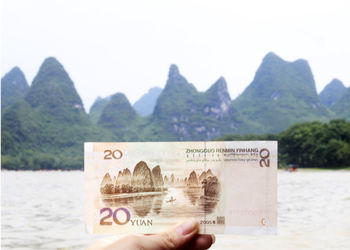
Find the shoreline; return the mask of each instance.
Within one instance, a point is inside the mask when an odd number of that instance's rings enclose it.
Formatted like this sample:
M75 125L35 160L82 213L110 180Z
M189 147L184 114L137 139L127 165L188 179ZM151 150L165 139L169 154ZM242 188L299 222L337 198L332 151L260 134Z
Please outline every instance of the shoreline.
M84 169L75 169L71 170L59 169L55 169L53 170L49 169L35 170L27 169L13 170L5 169L1 168L1 172L84 172ZM296 169L297 173L299 171L305 172L303 171L350 171L350 166L346 166L348 167L327 168L298 168ZM287 171L288 168L284 167L280 167L282 168L278 168L278 171Z
M74 170L63 170L59 169L51 170L47 169L41 170L37 170L25 169L15 170L1 169L1 172L84 172L84 170L78 170L80 169Z
M296 171L302 172L315 171L350 171L350 167L343 167L341 168L297 168ZM287 170L284 168L285 169L280 168L280 169L277 170Z
M161 191L157 192L155 191L153 192L147 192L129 193L111 194L107 195L105 194L101 195L101 198L104 199L112 199L125 198L138 197L147 196L151 196L160 195L168 193L167 191Z

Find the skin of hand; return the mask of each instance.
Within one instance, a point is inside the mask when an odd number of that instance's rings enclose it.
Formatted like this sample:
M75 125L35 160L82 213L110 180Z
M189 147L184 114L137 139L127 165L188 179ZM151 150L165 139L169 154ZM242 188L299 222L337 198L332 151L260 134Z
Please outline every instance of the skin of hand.
M197 221L191 219L180 224L168 231L157 235L128 235L118 239L113 238L106 238L97 241L86 249L90 250L149 250L192 249L197 250L208 249L215 241L215 235L210 235L198 234L199 225Z

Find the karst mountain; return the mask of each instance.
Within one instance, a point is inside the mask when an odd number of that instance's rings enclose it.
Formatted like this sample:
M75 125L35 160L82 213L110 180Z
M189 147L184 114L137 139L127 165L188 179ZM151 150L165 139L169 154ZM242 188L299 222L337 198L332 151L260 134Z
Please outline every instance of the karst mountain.
M87 114L82 101L67 71L56 58L50 57L44 61L30 86L29 86L23 73L18 67L14 68L1 79L2 115L2 161L10 168L56 168L71 169L82 168L83 142L90 141L147 141L212 140L228 134L250 134L277 133L298 122L319 120L324 121L334 118L350 119L350 89L336 79L329 83L321 93L317 95L313 74L307 61L301 59L293 62L286 61L273 53L268 53L263 59L252 81L240 96L232 100L228 91L228 84L223 76L218 76L217 80L204 92L198 91L194 84L190 83L175 64L171 65L168 72L168 78L163 89L151 90L133 106L123 93L111 93L107 98L97 98ZM146 111L140 111L137 105L148 106Z

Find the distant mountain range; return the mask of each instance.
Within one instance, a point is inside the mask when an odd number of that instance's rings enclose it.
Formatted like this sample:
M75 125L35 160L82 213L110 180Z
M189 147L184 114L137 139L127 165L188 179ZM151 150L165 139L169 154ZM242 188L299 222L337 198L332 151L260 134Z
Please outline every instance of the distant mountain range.
M18 67L14 67L11 71L6 74L1 80L1 109L2 111L7 107L19 100L23 98L26 94L29 88L29 86L23 73Z
M321 103L326 106L329 107L333 106L345 93L346 92L346 88L343 83L339 80L337 79L333 79L322 91L319 96L320 100Z
M158 87L154 87L150 89L148 93L144 94L139 100L134 103L133 107L137 113L144 117L152 114L158 98L162 91L162 89Z
M303 60L298 60L294 62L286 62L273 53L269 53L264 58L261 65L257 71L253 81L237 99L232 102L232 106L236 107L246 119L258 123L258 133L274 133L282 131L294 123L315 120L326 120L334 115L321 103L316 91L316 87L312 73L307 61Z
M326 121L333 118L342 118L350 120L350 88L346 88L339 80L334 80L326 86L321 93L317 95L314 79L309 65L304 59L291 62L285 61L273 53L268 53L264 58L252 82L239 97L234 100L230 98L225 79L221 76L206 92L199 92L180 72L176 65L170 66L167 82L163 90L159 88L153 88L132 106L124 94L117 93L105 98L97 98L87 114L72 81L63 66L54 58L49 58L44 61L31 85L29 86L22 71L17 66L4 76L1 81L2 127L2 159L5 164L16 164L20 167L33 166L33 168L82 168L83 141L165 141L188 140L211 140L229 134L245 134L278 133L295 123L315 120Z

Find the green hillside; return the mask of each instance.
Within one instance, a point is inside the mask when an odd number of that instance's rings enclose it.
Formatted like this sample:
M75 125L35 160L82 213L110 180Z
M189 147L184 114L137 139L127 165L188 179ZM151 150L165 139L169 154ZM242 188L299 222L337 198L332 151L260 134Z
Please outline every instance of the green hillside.
M346 92L346 88L342 82L337 79L333 79L330 83L326 85L326 86L321 92L319 95L321 103L326 106L329 107L330 107Z
M26 94L29 88L28 84L22 71L18 67L14 67L11 71L6 74L1 80L1 109L2 111L7 107L16 102L22 99Z
M257 71L253 81L237 99L233 101L233 106L240 111L247 120L254 121L261 125L259 129L255 133L273 133L282 131L292 124L304 121L321 120L325 121L331 117L331 112L321 104L317 94L315 84L311 70L308 64L305 60L298 60L294 62L288 62L283 60L273 53L269 53L264 58L261 65Z
M65 169L81 169L83 164L83 141L113 140L113 137L98 127L93 126L84 110L81 100L74 87L73 83L60 63L55 58L49 58L44 61L29 90L23 101L15 103L6 109L2 116L2 167L10 169L52 169L56 168Z
M186 80L180 73L176 65L171 65L166 85L158 100L151 118L151 122L158 125L173 140L208 140L230 132L235 132L239 133L244 131L250 124L241 117L239 113L235 108L230 106L231 100L227 88L226 80L222 76L205 92L198 92L195 87Z
M141 123L142 124L143 119L137 114L124 94L120 93L115 93L117 94L112 95L110 99L103 109L100 116L97 124L101 127L110 132L113 133L116 138L118 138L118 141L134 141L143 140L141 133L137 126Z
M109 96L105 98L98 97L95 101L91 107L89 111L89 116L91 121L95 124L97 123L105 106L107 105L110 99L110 96Z
M350 88L347 88L344 94L332 105L331 109L336 113L337 117L342 118L349 120L350 120Z
M166 85L158 97L152 114L144 117L137 113L124 94L118 93L95 101L88 115L85 111L82 101L64 67L53 57L47 58L41 66L30 87L26 83L24 74L16 67L2 78L2 102L6 108L2 110L2 167L8 169L81 169L83 165L83 142L90 141L149 141L210 140L230 134L237 139L274 139L282 131L288 138L293 137L296 130L296 138L289 140L288 145L299 145L297 139L309 141L309 137L317 138L317 132L303 133L307 126L318 131L321 126L319 122L306 123L299 132L297 124L293 129L286 129L294 124L309 121L326 121L335 117L350 119L350 87L340 97L335 98L332 88L339 83L332 83L322 92L325 100L337 100L328 108L321 103L316 91L314 79L309 66L305 60L298 60L294 62L286 62L271 52L265 56L252 82L236 100L231 100L225 79L221 77L205 92L198 91L180 72L176 65L170 66ZM309 144L303 144L311 147L312 143L327 143L313 139ZM337 142L332 146L340 144L343 151L349 147ZM347 129L347 126L339 125L341 130ZM339 123L332 121L331 126ZM297 155L303 152L295 151Z

